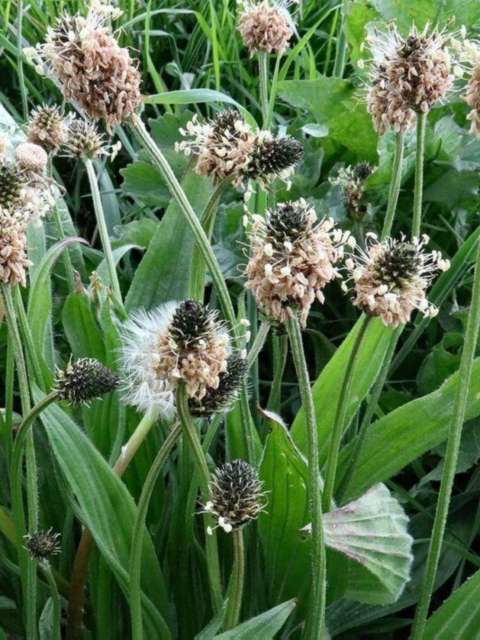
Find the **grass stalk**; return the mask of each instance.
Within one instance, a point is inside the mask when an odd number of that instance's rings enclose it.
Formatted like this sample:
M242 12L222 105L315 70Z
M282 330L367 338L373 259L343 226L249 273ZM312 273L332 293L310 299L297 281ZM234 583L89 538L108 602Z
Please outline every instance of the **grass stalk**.
M287 322L287 329L293 358L298 379L300 394L306 418L308 439L309 499L312 524L312 559L311 572L312 580L310 601L307 611L306 631L305 638L309 640L319 640L323 635L325 616L326 592L326 560L322 518L322 506L321 502L322 490L319 468L318 437L314 404L308 370L304 352L300 325L298 318L294 317Z
M381 238L383 240L391 235L396 210L398 201L401 184L404 149L404 133L399 131L396 135L395 152L393 162L392 171L385 217Z

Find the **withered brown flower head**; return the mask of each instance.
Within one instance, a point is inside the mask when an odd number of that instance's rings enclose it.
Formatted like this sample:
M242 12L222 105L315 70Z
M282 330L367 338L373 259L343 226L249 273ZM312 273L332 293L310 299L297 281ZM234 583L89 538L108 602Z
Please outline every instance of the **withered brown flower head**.
M324 301L323 290L327 283L337 277L338 273L335 265L342 256L344 243L352 240L350 236L335 228L332 219L318 220L314 209L302 199L295 202L289 202L278 205L276 209L267 212L266 219L255 215L250 234L250 252L246 272L247 280L246 285L254 294L259 308L274 321L283 323L294 314L299 313L301 323L305 326L311 306L315 300Z
M244 43L251 55L258 52L282 54L288 46L293 33L286 8L279 3L262 0L259 4L250 0L244 0L238 23L238 28Z
M49 106L45 105L35 108L31 113L27 125L26 133L28 141L41 146L49 153L56 154L62 145L66 142L68 122L65 117L61 109L57 106Z
M234 353L228 358L226 370L219 373L219 384L217 388L209 387L201 401L192 397L189 401L189 406L191 414L198 417L208 418L217 413L222 413L227 411L232 405L237 397L244 377L247 372L248 367L246 359L238 353Z
M0 208L0 282L9 285L17 285L26 286L27 269L31 264L27 257L27 243L24 220L11 212Z
M228 109L203 123L199 122L196 114L180 132L186 139L176 145L177 150L189 155L196 157L196 172L200 175L210 176L213 180L218 181L231 178L238 183L241 171L248 163L254 137L250 128L243 119L238 111L234 109Z
M473 68L472 73L467 85L465 94L463 95L465 101L471 108L471 109L467 117L471 124L470 129L471 133L480 138L480 65L478 65Z
M48 560L53 555L59 554L61 550L60 542L61 534L54 532L52 528L45 531L38 531L34 533L29 533L24 536L25 546L33 558L39 561Z
M22 142L15 149L15 157L18 167L22 170L28 172L32 172L36 174L42 174L46 169L48 162L48 157L47 153L43 147L31 142Z
M428 24L422 32L417 31L416 27L412 27L408 36L403 38L392 24L385 32L377 32L367 39L373 56L367 100L367 108L372 117L376 130L382 134L390 127L398 132L404 131L411 127L418 112L427 113L434 104L443 98L452 84L451 61L447 46L448 40L444 33L436 30L429 31Z
M364 200L364 183L374 169L367 163L360 163L354 166L343 167L338 172L337 176L329 179L332 185L339 186L343 193L344 204L349 216L355 220L361 220L367 212L367 204Z
M256 519L265 507L265 496L262 485L255 468L243 460L236 460L225 464L213 473L209 486L209 500L204 507L204 512L212 514L216 520L218 526L228 533L243 526Z
M128 49L120 47L109 26L106 17L92 8L86 17L78 14L73 16L64 14L58 18L54 27L48 30L45 44L37 46L37 53L44 65L44 73L52 76L60 85L66 98L72 101L94 120L102 119L109 130L122 122L136 112L141 104L140 83L140 73L131 58Z
M72 119L68 125L67 138L64 144L65 151L67 156L76 158L91 159L102 157L108 157L112 160L116 155L121 145L119 143L111 145L104 134L99 131L95 123L77 117Z
M201 402L210 391L219 388L221 374L227 370L231 350L229 334L215 312L192 300L179 303L167 303L150 312L138 311L124 324L122 332L122 368L125 380L125 401L144 411L155 406L168 419L175 413L174 392L180 382L185 383L189 398Z
M374 234L368 234L365 252L358 247L345 263L353 284L353 303L369 315L380 317L386 326L396 327L408 322L415 308L431 318L439 312L436 307L427 301L426 292L436 273L450 268L448 260L443 259L439 252L435 251L428 253L423 250L429 239L426 235L408 240L402 236L399 240L390 238L380 243ZM348 285L344 282L344 288L348 291Z

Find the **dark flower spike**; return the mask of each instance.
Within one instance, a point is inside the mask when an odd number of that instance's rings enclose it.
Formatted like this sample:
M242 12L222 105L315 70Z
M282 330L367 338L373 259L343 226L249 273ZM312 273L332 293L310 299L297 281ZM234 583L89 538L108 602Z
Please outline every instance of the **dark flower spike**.
M204 507L204 511L213 515L217 521L218 526L228 533L243 526L256 519L265 506L264 493L262 489L262 484L254 467L242 460L236 460L225 464L213 473L209 486L209 500Z
M65 369L58 372L55 381L54 388L59 398L71 404L76 404L87 403L92 400L96 399L114 390L119 385L119 379L117 375L98 361L91 358L83 358L74 362L70 362Z
M21 170L15 164L4 161L0 161L0 208L7 210L12 210L22 205L24 201L24 191L26 184L25 176Z
M25 547L33 558L39 561L48 560L51 556L59 554L61 550L60 542L61 534L59 533L55 533L52 528L45 531L38 531L34 533L29 533L24 536Z
M232 405L236 399L241 385L248 368L247 360L239 354L233 354L227 361L227 369L219 374L219 384L217 388L209 387L204 397L200 400L193 398L189 399L189 404L190 412L196 417L200 417L209 418L215 414L227 411Z
M257 180L264 184L266 184L277 177L286 181L294 170L295 165L300 161L303 155L303 147L300 142L290 136L282 137L274 137L268 132L261 132L258 136L253 146L248 165L245 170L245 175L252 179Z

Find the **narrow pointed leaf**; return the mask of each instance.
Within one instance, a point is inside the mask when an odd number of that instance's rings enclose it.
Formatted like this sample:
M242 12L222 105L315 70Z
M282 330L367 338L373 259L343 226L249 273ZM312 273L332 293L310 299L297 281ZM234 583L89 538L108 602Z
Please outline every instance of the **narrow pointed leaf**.
M253 618L234 628L219 635L215 636L215 640L251 640L254 638L265 640L273 640L283 626L296 605L296 601L292 599L281 604Z

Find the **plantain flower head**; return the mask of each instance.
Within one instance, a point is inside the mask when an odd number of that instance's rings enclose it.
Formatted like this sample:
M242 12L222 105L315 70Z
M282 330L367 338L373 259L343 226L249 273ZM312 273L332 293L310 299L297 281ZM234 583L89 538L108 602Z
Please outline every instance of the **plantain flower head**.
M25 547L33 558L39 561L48 560L51 556L59 554L61 550L60 542L61 534L54 532L52 528L45 531L39 531L27 534L24 537Z
M62 145L66 142L68 133L68 123L69 119L65 117L61 109L57 106L51 106L43 105L32 110L27 124L26 133L28 141L42 147L49 153L53 155L57 153Z
M17 285L26 286L27 269L32 264L27 257L27 243L24 220L21 216L17 216L10 211L0 208L0 282L7 285Z
M200 400L194 398L190 398L189 403L189 408L192 415L198 417L209 418L218 413L224 413L228 411L237 398L242 383L248 369L247 361L240 353L233 353L227 360L226 369L219 374L219 383L217 387L208 387L204 397Z
M213 118L201 123L195 115L184 129L179 130L185 139L176 144L176 149L196 159L195 169L198 174L211 177L216 182L228 179L237 187L247 186L249 180L256 180L266 186L277 177L287 182L303 152L302 144L290 136L280 137L272 135L269 131L254 132L237 110L229 109L218 114Z
M231 351L229 335L217 314L196 301L188 300L180 303L169 302L149 312L137 311L123 326L122 367L126 379L125 392L125 401L143 411L156 406L165 417L170 417L175 413L174 392L180 382L185 383L188 396L194 403L203 401L211 391L220 388L221 374L228 371L228 361Z
M77 117L70 120L67 132L67 138L64 145L65 149L65 155L69 157L87 159L94 159L104 157L113 160L116 156L121 147L121 143L110 144L105 135L101 133L95 123Z
M63 400L71 404L82 404L98 398L112 391L118 386L119 380L118 376L94 358L81 358L73 362L69 362L65 369L58 371L55 381L54 388L60 400Z
M259 307L273 321L283 323L294 314L299 314L302 325L305 325L311 307L314 301L324 302L323 290L327 283L336 278L338 274L336 263L342 258L344 243L354 241L349 234L336 229L331 219L318 220L314 208L301 199L294 202L289 202L278 205L276 209L268 211L266 217L255 216L250 232L250 250L246 273L247 278L246 287L252 291Z
M238 23L238 29L244 43L251 55L259 52L264 53L275 53L281 55L288 48L290 40L293 35L292 22L287 10L285 3L263 0L259 3L252 0L245 0L240 3L241 11Z
M46 169L48 162L48 157L47 153L43 147L37 144L27 141L19 144L15 149L15 157L18 167L25 172L32 172L36 174L42 174Z
M349 215L355 220L361 220L367 211L367 203L364 202L364 183L374 169L367 163L360 163L356 165L344 167L339 170L337 176L329 180L332 185L340 187L343 194L344 204Z
M258 477L257 470L244 460L236 460L225 464L213 473L209 486L209 500L204 507L204 512L212 514L217 522L217 526L222 528L227 533L240 528L257 518L265 506L264 494L262 490L262 484Z
M390 25L384 32L377 31L366 39L372 54L367 103L367 108L372 117L375 128L382 135L389 127L398 132L404 132L413 125L416 113L429 111L435 103L443 98L453 83L452 64L448 46L449 39L444 32L429 29L428 25L420 33L414 25L406 38L401 36L395 25Z
M427 316L432 317L438 313L438 309L427 300L426 293L437 272L447 270L450 266L448 260L443 259L439 252L435 251L429 253L423 250L429 240L428 235L408 240L403 236L399 239L389 238L380 242L374 234L368 234L365 251L359 248L346 261L346 266L353 284L353 304L369 315L380 317L386 326L396 327L409 321L414 310L417 309ZM348 290L347 281L343 287Z
M28 51L39 71L53 79L60 87L66 99L71 101L88 116L95 120L103 119L108 129L112 129L135 113L141 105L140 82L140 73L131 58L128 49L120 47L109 25L109 13L100 9L98 5L91 8L86 17L79 14L72 16L66 13L58 17L54 26L48 29L45 42L37 46L34 52Z

